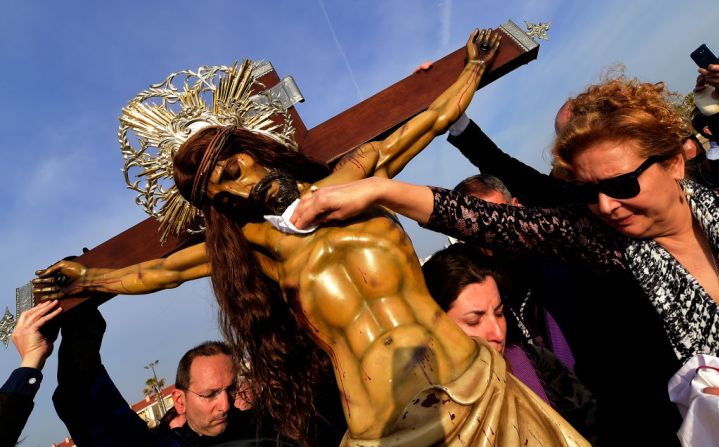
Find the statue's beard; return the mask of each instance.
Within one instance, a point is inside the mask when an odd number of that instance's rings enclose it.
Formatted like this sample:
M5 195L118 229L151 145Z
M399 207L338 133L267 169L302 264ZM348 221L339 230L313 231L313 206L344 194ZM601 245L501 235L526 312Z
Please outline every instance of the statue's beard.
M301 196L298 188L296 179L285 172L277 169L273 169L252 188L249 199L253 204L257 204L264 214L281 215L289 205ZM277 191L273 194L267 194L273 184L277 184Z
M217 195L214 200L214 205L219 210L239 222L262 222L264 215L281 215L290 204L300 196L296 180L284 171L273 169L253 187L248 198L222 193ZM277 187L276 192L272 194L267 194L274 183Z

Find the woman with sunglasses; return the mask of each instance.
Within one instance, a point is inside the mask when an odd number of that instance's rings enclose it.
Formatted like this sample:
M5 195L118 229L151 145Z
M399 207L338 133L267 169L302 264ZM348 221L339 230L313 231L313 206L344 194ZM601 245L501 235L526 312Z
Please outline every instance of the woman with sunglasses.
M601 270L617 269L630 271L662 319L666 336L678 360L684 362L696 353L719 354L719 272L715 254L719 249L719 195L684 178L684 160L681 143L687 132L682 120L664 99L664 86L660 84L641 84L628 82L621 89L621 108L574 110L572 119L558 136L553 149L555 172L573 182L577 192L586 205L547 209L510 207L491 203L443 189L412 185L379 178L372 178L341 186L323 188L304 198L292 218L293 224L302 227L322 221L352 217L373 204L385 206L410 218L429 228L493 250L520 253L529 251L541 255L590 264ZM611 102L612 98L594 97L591 89L576 99L584 103L595 101Z

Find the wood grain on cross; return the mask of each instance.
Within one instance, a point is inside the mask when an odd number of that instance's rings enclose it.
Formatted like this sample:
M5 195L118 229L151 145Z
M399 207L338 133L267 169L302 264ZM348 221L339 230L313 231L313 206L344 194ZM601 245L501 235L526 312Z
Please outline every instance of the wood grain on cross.
M308 131L294 108L290 109L296 130L295 136L301 150L311 158L328 164L359 145L382 137L427 108L433 100L454 82L464 66L465 50L464 46L432 64L429 70L413 74ZM179 239L171 236L160 246L157 220L149 218L78 257L76 261L91 267L118 268L153 259L165 257L180 249L201 241L200 238ZM503 34L499 51L493 63L484 75L479 89L518 67L529 62L537 57L539 46L527 37L507 30L505 25L500 30ZM64 310L69 310L90 297L84 296L60 300ZM259 79L265 86L270 87L281 81L276 72L272 71ZM92 296L103 301L110 299L113 295Z

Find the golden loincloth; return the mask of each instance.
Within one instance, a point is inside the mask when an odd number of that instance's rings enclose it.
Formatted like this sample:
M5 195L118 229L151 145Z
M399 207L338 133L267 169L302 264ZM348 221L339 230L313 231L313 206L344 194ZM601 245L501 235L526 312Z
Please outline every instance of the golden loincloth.
M441 445L452 446L496 446L505 447L528 446L589 446L590 444L554 410L511 374L507 373L504 359L485 342L478 340L478 352L475 359L460 377L446 385L432 385L419 392L407 406L385 437L369 440L351 438L347 432L340 447L425 447Z

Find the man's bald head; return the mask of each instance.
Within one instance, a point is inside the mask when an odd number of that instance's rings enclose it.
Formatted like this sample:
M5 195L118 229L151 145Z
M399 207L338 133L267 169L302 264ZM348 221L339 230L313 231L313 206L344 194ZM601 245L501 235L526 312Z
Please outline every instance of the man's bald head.
M558 135L566 126L572 118L572 108L573 104L572 100L567 100L560 108L556 115L555 120L555 131Z

